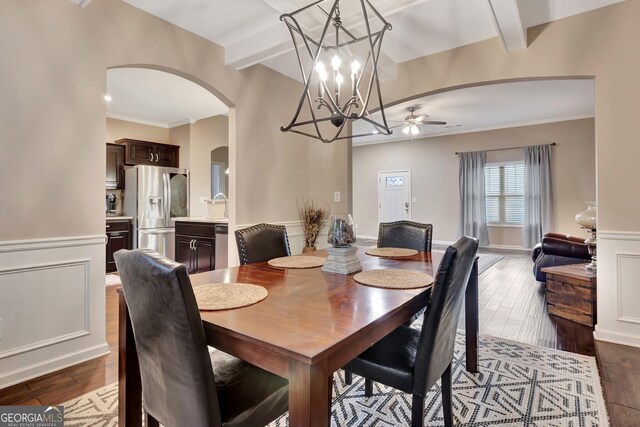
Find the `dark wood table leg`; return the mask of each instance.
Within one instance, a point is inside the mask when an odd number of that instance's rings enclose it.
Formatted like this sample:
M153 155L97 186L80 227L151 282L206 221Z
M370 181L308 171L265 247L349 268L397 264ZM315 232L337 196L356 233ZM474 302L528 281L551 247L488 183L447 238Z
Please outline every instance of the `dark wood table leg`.
M325 360L312 366L292 359L289 368L289 425L293 427L328 427L330 423L330 406L331 402L330 395L332 378L329 374Z
M142 393L140 373L136 348L130 319L124 296L120 291L119 296L119 342L118 365L119 370L118 425L121 427L142 427Z
M478 259L476 256L467 286L465 297L465 318L466 340L466 368L468 372L474 373L478 373L478 343L479 327L478 292Z

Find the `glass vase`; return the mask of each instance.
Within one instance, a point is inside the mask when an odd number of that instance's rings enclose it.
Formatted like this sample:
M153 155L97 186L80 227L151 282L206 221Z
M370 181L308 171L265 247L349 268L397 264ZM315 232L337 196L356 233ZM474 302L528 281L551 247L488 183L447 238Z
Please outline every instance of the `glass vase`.
M355 235L354 231L353 220L350 215L338 214L340 215L332 215L328 235L328 243L335 247L350 247L355 241Z

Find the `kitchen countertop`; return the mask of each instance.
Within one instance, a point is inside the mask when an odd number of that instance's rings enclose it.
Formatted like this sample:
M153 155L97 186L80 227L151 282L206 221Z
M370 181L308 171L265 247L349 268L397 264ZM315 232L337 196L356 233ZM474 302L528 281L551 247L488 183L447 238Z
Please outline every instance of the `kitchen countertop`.
M176 217L171 219L175 222L192 222L207 223L211 223L228 224L228 218L200 217Z
M132 217L128 216L107 216L106 219L106 221L127 220L132 220Z

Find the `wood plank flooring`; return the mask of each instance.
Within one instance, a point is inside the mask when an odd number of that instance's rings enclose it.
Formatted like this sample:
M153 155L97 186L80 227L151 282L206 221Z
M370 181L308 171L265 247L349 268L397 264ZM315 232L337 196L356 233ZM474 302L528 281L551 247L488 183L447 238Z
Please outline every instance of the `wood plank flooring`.
M596 355L592 330L588 327L547 314L545 301L544 286L533 279L532 264L529 255L503 254L503 258L480 276L479 289L480 333L541 346L589 355ZM93 390L117 381L117 320L118 300L115 286L108 286L106 290L106 335L110 351L109 355L1 390L0 395L0 405L42 405L59 404ZM640 349L599 342L597 348L612 427L638 426L640 417ZM460 320L460 328L464 328L464 319Z
M480 276L479 293L480 334L493 336L540 346L593 356L595 352L593 336L591 328L558 317L547 315L544 285L535 281L532 272L532 262L528 255L503 254L504 258ZM464 328L464 317L459 324L459 328Z

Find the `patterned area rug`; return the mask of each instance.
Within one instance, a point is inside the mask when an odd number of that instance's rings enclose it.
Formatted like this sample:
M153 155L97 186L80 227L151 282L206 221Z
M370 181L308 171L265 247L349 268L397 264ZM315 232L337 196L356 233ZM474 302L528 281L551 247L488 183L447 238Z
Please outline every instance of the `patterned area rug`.
M523 344L482 335L480 345L480 372L472 375L464 370L464 336L460 333L457 338L454 363L453 386L454 426L569 426L592 427L609 425L598 373L595 358ZM374 382L374 397L364 398L364 380L356 375L352 385L345 385L342 370L334 376L333 395L332 426L405 426L410 424L411 396ZM117 426L117 383L65 403L65 426ZM425 421L427 426L443 426L439 383L429 392L425 402ZM270 427L288 426L288 417L284 415L272 423Z

